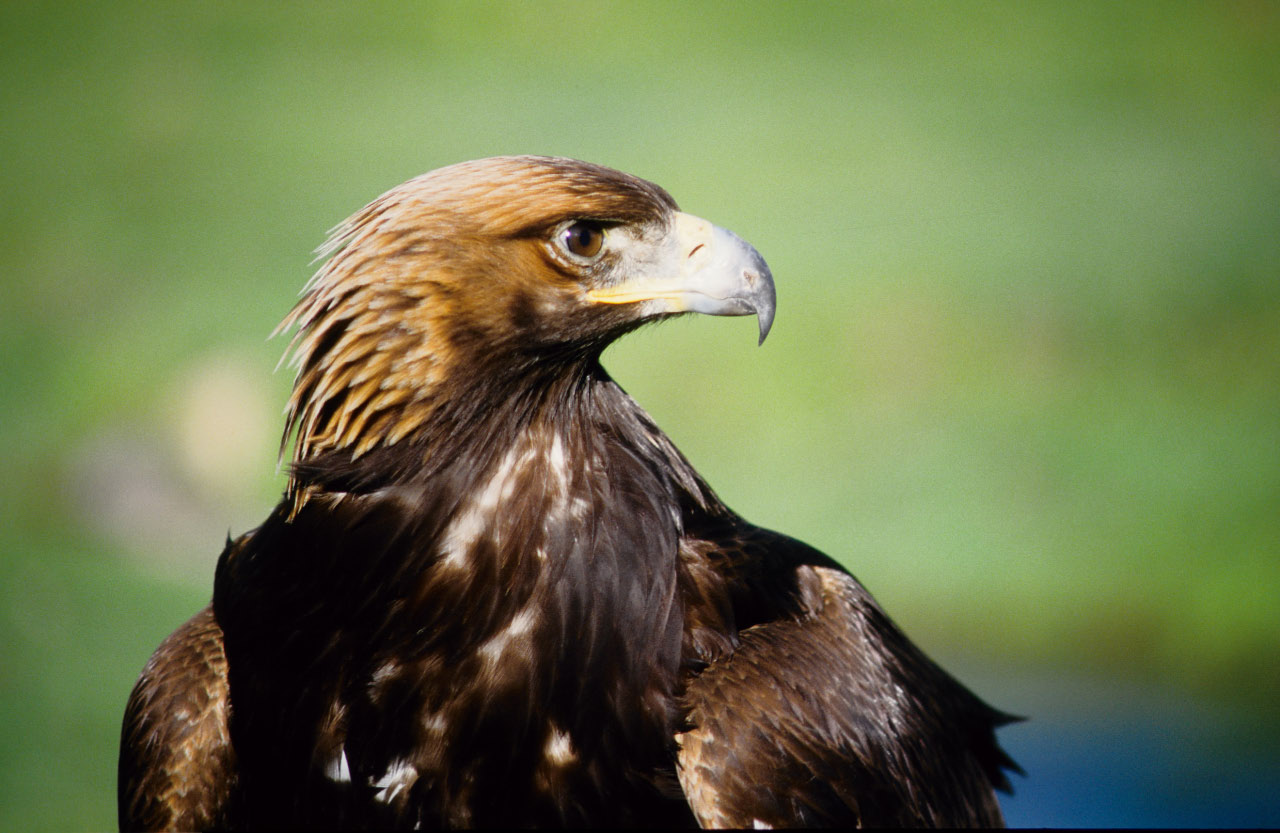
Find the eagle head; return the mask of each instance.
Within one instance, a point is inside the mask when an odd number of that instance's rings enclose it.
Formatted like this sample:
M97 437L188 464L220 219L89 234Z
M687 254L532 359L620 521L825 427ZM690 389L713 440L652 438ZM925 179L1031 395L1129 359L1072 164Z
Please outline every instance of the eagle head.
M429 172L388 191L336 228L320 251L327 259L279 329L298 328L291 345L297 376L287 412L284 445L296 433L290 491L300 499L295 473L317 457L341 454L350 460L409 438L451 411L454 424L467 419L458 409L487 407L544 379L564 378L567 368L593 366L607 343L644 322L685 312L757 316L762 343L774 316L775 292L769 268L755 249L732 233L680 211L668 192L649 182L605 167L563 158L512 156L465 162ZM479 384L484 386L484 397L466 395Z

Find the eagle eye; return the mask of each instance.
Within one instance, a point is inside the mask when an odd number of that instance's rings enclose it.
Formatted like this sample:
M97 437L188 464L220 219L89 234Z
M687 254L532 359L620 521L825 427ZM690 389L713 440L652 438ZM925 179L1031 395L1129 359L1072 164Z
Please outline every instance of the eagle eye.
M602 251L605 235L605 230L602 224L593 221L577 220L562 228L559 234L559 241L567 252L579 258L591 259L596 257Z

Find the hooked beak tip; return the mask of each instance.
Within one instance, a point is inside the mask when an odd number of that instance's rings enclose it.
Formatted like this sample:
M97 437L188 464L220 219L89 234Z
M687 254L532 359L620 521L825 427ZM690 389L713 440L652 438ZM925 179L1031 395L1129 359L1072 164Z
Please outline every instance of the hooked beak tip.
M770 331L774 321L776 306L776 289L768 268L764 267L761 273L755 276L756 291L751 301L756 313L759 329L758 347L763 344Z

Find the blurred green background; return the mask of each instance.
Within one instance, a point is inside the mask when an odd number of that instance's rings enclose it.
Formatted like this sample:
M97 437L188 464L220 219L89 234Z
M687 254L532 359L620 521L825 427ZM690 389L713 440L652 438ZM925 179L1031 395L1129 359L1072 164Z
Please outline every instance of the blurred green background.
M1164 772L1166 753L1105 734L1115 728L1215 725L1216 747L1157 783L1157 790L1272 769L1280 725L1280 141L1280 3L908 4L577 3L457 4L9 4L0 7L0 233L6 290L0 310L0 490L0 829L103 829L113 826L118 723L132 681L158 640L208 599L221 542L264 518L281 487L274 456L290 376L273 370L285 342L265 340L312 271L311 254L329 228L388 187L442 164L502 153L546 153L603 162L661 183L689 210L739 232L766 256L778 281L779 313L767 346L755 349L753 320L687 319L642 331L609 350L605 363L739 512L841 557L915 639L996 705L1034 718L1002 735L1030 773L1016 789L1059 795L1012 816L1022 824L1142 823L1171 817L1102 814L1063 759L1077 740L1136 755L1131 770ZM1091 746L1078 771L1119 772L1125 767Z

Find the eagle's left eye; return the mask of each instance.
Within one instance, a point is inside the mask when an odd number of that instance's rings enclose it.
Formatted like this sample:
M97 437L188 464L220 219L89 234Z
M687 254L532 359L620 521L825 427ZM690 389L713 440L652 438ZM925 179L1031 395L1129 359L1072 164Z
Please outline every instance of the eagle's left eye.
M559 234L559 239L565 250L576 257L588 259L595 258L602 250L605 237L605 229L599 222L580 220L572 223L562 229Z

